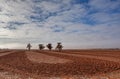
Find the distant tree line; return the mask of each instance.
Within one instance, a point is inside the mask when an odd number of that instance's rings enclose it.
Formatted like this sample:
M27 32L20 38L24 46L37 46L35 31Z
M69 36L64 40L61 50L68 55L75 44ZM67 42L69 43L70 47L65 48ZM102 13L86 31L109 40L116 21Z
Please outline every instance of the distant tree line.
M58 41L56 48L55 49L59 51L62 51L63 46L60 41L59 43ZM50 51L51 51L53 47L51 43L48 43L46 46ZM43 44L39 44L39 46L38 44L39 50L44 50L45 47ZM29 44L27 44L27 48L30 52L32 46L29 42Z

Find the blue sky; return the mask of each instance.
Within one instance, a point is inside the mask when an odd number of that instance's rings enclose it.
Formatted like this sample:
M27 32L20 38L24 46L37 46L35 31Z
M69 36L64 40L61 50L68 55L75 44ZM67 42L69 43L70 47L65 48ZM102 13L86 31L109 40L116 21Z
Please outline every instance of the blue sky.
M120 0L0 0L0 48L25 48L27 43L31 43L33 46L33 48L37 48L38 44L42 43L44 44L51 43L55 46L57 42L62 42L65 48L120 48L120 19Z

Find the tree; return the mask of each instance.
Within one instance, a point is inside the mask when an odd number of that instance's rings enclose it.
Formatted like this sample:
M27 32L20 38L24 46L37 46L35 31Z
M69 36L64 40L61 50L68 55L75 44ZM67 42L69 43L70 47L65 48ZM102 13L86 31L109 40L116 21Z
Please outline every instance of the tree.
M39 44L39 49L42 50L46 47L42 44Z
M58 44L57 42L56 51L57 49L60 53L61 52L63 47L60 42Z
M52 48L53 48L51 43L50 42L47 46L47 47L51 52Z
M30 42L27 46L28 50L30 51L32 46L31 46Z

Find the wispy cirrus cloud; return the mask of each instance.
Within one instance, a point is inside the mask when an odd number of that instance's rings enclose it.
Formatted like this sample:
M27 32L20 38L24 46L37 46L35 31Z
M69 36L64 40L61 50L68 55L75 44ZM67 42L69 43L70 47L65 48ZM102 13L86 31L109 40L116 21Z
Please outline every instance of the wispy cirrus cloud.
M42 43L46 44L50 42L54 44L57 42L62 41L65 46L65 48L98 48L96 47L103 48L101 47L108 48L112 47L115 48L120 47L120 42L119 44L120 36L119 37L120 29L119 31L120 27L119 28L120 22L120 8L119 10L120 5L120 1L118 0L67 0L1 0L0 3L0 47L4 47L19 48L25 48L25 43L27 43L31 42L32 44L37 46L37 44Z

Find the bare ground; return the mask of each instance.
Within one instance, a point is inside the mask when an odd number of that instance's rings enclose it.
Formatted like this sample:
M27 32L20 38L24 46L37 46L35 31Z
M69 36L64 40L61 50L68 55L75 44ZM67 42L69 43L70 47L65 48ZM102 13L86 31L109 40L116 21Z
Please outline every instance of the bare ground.
M0 53L0 57L1 56L7 55L13 53L13 51L10 52Z
M42 63L53 63L54 64L61 63L72 62L70 60L64 59L57 57L46 55L45 54L32 52L30 51L31 52L26 52L27 56L27 58L33 62Z
M0 79L120 79L120 62L119 64L120 58L119 59L120 54L118 50L117 52L115 51L97 50L97 51L95 50L91 52L90 50L86 52L86 51L77 50L71 51L72 50L68 50L66 51L60 52L50 51L52 52L46 51L34 51L30 52L26 51L17 51L10 53L2 55L2 53L0 53L1 57L0 55ZM83 53L84 52L86 53Z

